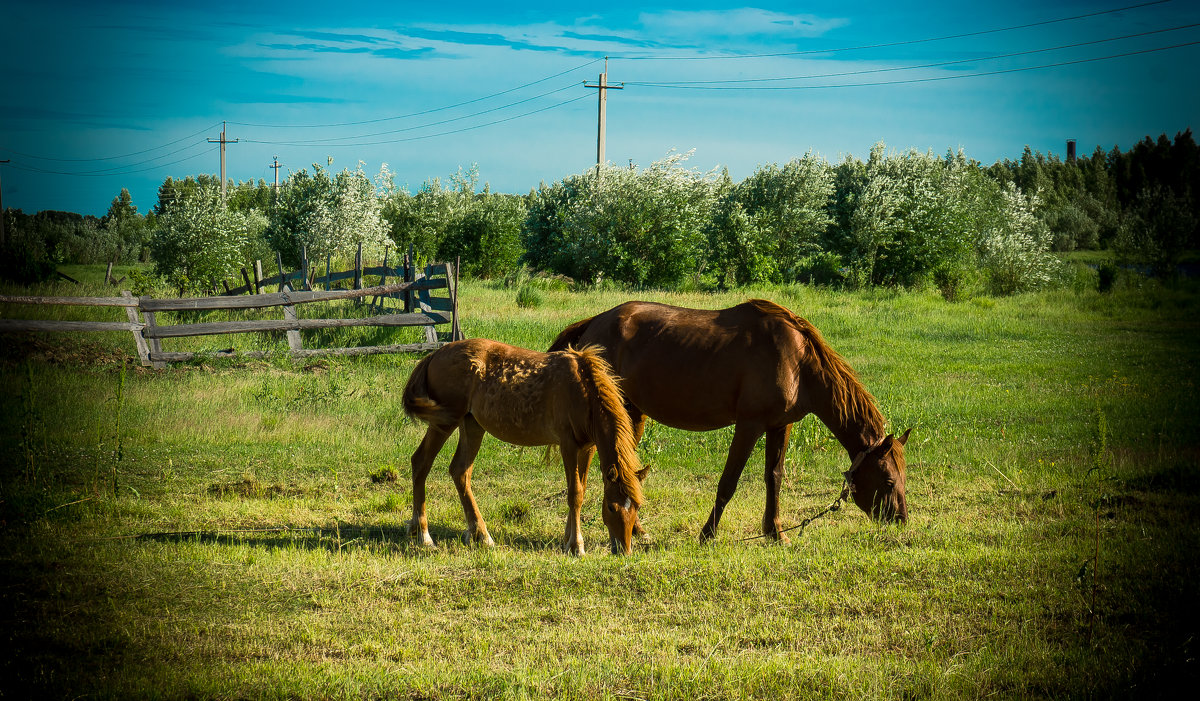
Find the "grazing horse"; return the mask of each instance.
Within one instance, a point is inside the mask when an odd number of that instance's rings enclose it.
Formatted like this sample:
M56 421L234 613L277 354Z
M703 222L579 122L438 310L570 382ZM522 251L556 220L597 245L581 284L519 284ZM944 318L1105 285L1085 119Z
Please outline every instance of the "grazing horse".
M559 445L566 473L569 512L566 526L565 549L580 556L586 551L579 521L591 456L598 450L604 485L603 517L613 554L629 554L632 532L643 497L641 483L647 472L640 467L633 431L611 368L596 348L543 353L484 339L469 339L447 344L417 363L402 393L405 413L428 424L428 430L412 458L413 516L408 529L425 545L432 546L425 510L425 483L434 459L449 437L457 428L460 438L449 467L467 520L464 541L494 546L471 490L471 474L485 431L506 442L523 446Z
M640 440L647 416L666 425L690 431L707 431L734 424L735 430L711 514L701 532L702 542L713 537L725 506L732 497L747 460L759 438L766 434L766 505L762 523L763 535L786 541L779 526L778 501L791 425L812 412L827 426L847 451L853 464L844 474L850 495L862 510L880 521L907 521L905 446L909 431L898 437L885 434L883 418L873 398L843 358L831 348L809 322L774 302L755 299L725 310L697 310L634 300L566 327L552 344L551 351L578 344L600 345L620 379L635 435Z

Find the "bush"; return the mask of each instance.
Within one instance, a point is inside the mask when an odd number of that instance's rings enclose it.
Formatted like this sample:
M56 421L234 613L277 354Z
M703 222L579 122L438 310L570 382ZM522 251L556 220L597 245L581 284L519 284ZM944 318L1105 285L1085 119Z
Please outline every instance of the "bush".
M844 267L840 256L831 252L824 251L801 258L796 267L796 281L823 286L831 286L840 284L844 276Z
M544 297L541 292L529 284L524 284L518 291L516 297L516 303L518 307L525 308L536 308L541 307L544 302Z

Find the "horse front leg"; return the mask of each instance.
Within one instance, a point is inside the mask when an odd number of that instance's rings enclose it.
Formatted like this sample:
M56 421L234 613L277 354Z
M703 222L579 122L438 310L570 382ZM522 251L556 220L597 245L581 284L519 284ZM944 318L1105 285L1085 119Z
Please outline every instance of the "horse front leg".
M413 491L413 516L408 525L408 534L416 538L419 544L433 548L434 543L429 533L425 507L426 497L426 481L434 460L455 428L430 425L418 448L414 453L411 460L411 472Z
M476 543L491 547L495 544L488 532L471 489L471 478L474 460L480 448L485 431L471 415L467 415L460 424L459 429L460 438L450 465L450 472L459 495L467 526L463 540L468 545Z
M585 547L581 527L581 512L586 490L587 474L595 449L594 445L579 446L570 441L565 441L560 446L567 483L567 491L568 513L564 538L564 550L569 554L580 556L585 555Z
M784 476L786 450L790 439L791 423L781 427L771 428L766 433L765 451L766 455L764 476L766 489L766 501L762 525L764 535L785 544L790 542L786 535L780 532L781 523L779 517L779 495Z
M631 421L635 447L639 445L644 433L646 419L646 415L639 409L627 403L625 407ZM649 537L647 532L640 521L640 514L635 519L633 526L633 534L644 541Z
M715 503L708 519L700 534L700 541L705 542L713 538L725 507L732 498L745 465L757 441L763 434L765 429L757 426L752 427L739 422L735 427L735 433L719 483Z

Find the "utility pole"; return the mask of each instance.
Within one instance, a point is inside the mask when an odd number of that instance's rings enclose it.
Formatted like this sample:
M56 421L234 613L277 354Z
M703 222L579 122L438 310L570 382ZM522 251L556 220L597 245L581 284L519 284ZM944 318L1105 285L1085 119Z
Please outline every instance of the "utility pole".
M222 201L226 196L226 143L238 143L238 138L231 141L226 139L226 123L223 121L222 131L219 138L215 140L211 138L207 139L209 143L220 143L220 167L221 187Z
M609 85L607 79L607 67L608 57L605 57L605 65L604 72L600 73L597 85L590 85L585 82L585 87L598 89L598 126L597 149L597 174L598 180L605 162L606 102L606 91L612 89L623 89L623 83L618 86Z
M4 188L0 183L0 246L4 246L8 240L8 236L5 232L5 221L7 217L4 214ZM12 159L10 158L5 158L5 160L0 162L1 163L6 163Z
M0 184L0 246L4 246L6 242L6 217L2 202L2 184ZM9 163L11 159L0 160L0 163Z
M278 157L277 155L273 157L273 165L268 167L274 168L274 192L277 196L279 188L279 174L278 172L281 167L278 161Z

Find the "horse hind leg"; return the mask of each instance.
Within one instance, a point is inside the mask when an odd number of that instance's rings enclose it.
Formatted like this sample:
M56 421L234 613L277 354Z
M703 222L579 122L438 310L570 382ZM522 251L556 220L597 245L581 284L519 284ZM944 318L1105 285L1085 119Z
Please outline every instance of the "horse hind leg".
M487 529L471 489L471 478L474 460L480 448L485 431L472 416L466 415L459 427L459 441L450 465L450 472L459 495L467 525L463 541L468 545L476 543L491 547L495 544Z
M455 428L430 425L421 443L411 459L411 469L413 492L413 516L408 525L409 535L416 538L422 546L433 547L434 543L429 533L425 507L426 499L426 481L434 460Z
M714 537L722 514L727 503L731 500L747 461L764 429L757 427L750 427L742 422L735 425L735 433L719 483L715 503L709 517L700 534L700 542L706 542Z
M779 517L779 496L784 476L786 452L791 432L791 423L781 427L767 430L765 446L766 460L764 477L766 489L766 501L763 518L762 527L764 536L786 544L791 541L781 532L781 523Z

